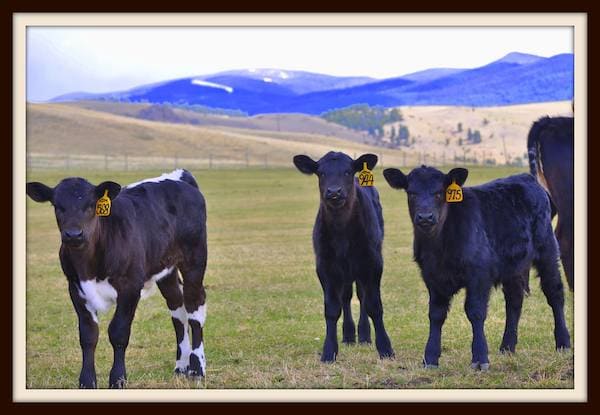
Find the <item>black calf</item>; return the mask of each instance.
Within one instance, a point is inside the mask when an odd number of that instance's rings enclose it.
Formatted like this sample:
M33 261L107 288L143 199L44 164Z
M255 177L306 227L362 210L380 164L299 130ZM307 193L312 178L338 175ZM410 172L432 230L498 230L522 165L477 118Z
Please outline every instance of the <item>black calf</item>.
M356 342L355 326L351 313L350 303L353 292L353 282L357 284L357 294L360 301L360 317L358 327L358 338L361 343L371 343L368 315L372 319L375 330L377 350L382 358L395 356L384 327L383 318L383 309L380 296L380 284L383 267L383 260L381 252L383 237L383 218L378 193L375 187L361 187L354 175L362 169L365 162L370 170L377 164L377 157L372 154L366 154L355 160L342 153L329 152L317 162L307 156L301 155L294 156L294 164L302 173L318 175L321 200L313 232L313 243L316 256L316 269L324 294L324 311L326 322L326 335L321 358L322 362L334 362L338 353L337 330L337 322L343 310L343 342L350 344Z
M410 215L414 228L414 256L430 295L429 309L430 331L424 357L424 365L437 367L441 351L441 331L453 295L461 288L466 288L465 312L472 326L472 367L484 370L489 368L488 349L484 329L490 290L493 285L502 284L506 302L506 325L500 351L514 353L517 342L517 331L524 291L528 290L529 271L532 264L536 267L540 276L542 289L554 314L556 349L570 348L570 339L563 313L564 298L563 287L558 269L558 246L551 227L550 206L546 193L529 174L516 175L479 186L462 189L463 202L446 202L446 190L453 181L461 187L468 175L467 169L457 168L445 174L433 168L423 166L413 170L407 177L398 169L385 169L384 176L393 189L406 189Z

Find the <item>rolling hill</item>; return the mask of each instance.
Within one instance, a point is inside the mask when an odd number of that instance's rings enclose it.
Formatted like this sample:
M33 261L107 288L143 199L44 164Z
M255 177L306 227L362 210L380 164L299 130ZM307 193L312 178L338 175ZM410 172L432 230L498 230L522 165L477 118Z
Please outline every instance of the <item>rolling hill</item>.
M363 77L338 77L299 71L290 71L278 69L253 69L222 72L215 74L171 80L122 91L99 94L72 93L56 97L53 102L89 100L160 103L168 103L182 105L200 105L217 108L241 111L250 115L273 113L291 113L318 114L332 109L345 107L356 104L391 106L438 105L455 105L480 107L569 100L573 98L573 54L562 54L547 58L514 52L481 67L469 69L433 68L403 76L380 80Z
M372 146L342 135L342 130L318 118L303 115L289 114L282 115L278 125L276 116L234 117L220 117L222 124L216 124L219 117L205 116L206 125L181 124L137 119L136 115L149 104L132 104L97 102L70 104L27 104L27 152L29 157L55 157L65 163L66 156L79 156L82 165L95 160L95 165L90 164L88 168L103 168L104 157L120 161L126 155L132 160L137 156L140 166L152 159L156 165L172 167L176 163L186 166L205 167L211 164L226 166L290 166L292 156L299 153L319 157L331 150L343 151L353 156L365 152L372 152L383 156L383 166L416 165L422 163L436 165L461 163L460 159L492 160L496 164L525 162L527 133L533 122L544 115L571 115L571 101L497 107L411 106L400 108L414 143L411 147L392 149ZM482 142L478 144L466 144L467 129L481 131ZM311 131L287 131L283 128L304 128L311 125ZM179 116L187 116L188 111L175 110Z

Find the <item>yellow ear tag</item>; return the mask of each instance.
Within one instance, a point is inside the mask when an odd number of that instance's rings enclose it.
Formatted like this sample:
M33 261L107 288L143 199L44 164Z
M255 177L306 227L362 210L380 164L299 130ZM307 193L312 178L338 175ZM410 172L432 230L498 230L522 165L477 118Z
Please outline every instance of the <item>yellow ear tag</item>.
M462 202L463 198L463 194L462 189L453 179L453 182L447 187L446 192L446 202Z
M374 182L374 177L372 172L368 169L367 164L366 162L363 162L363 168L360 172L358 177L360 186L373 186Z
M98 200L96 204L96 215L99 216L109 216L110 214L111 205L111 201L108 195L108 190L106 189L103 196L99 199Z

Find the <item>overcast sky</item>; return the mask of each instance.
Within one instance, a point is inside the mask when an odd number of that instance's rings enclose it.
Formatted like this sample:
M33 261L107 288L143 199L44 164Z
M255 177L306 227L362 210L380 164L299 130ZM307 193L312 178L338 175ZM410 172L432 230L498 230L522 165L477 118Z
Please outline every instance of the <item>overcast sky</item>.
M78 91L93 92L106 92L126 89L143 84L181 77L209 74L228 69L271 68L308 71L336 75L350 75L386 78L435 67L471 68L484 65L514 51L547 57L562 53L573 53L572 29L568 27L556 28L543 27L533 28L500 27L454 28L449 27L387 28L206 28L176 27L154 28L74 27L70 28L28 27L27 32L27 96L30 101L46 100L61 94Z

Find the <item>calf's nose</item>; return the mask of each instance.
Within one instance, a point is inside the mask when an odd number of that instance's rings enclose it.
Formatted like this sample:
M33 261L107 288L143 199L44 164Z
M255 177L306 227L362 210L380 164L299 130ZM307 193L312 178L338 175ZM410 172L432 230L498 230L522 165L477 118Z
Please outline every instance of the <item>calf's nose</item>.
M341 185L336 187L328 187L326 191L326 198L329 199L336 199L341 197L342 189Z
M417 216L417 223L422 224L433 224L434 220L433 213L429 212L431 213L418 213Z
M65 230L64 232L64 236L68 239L81 239L83 236L83 230L77 229L71 229L69 230Z

